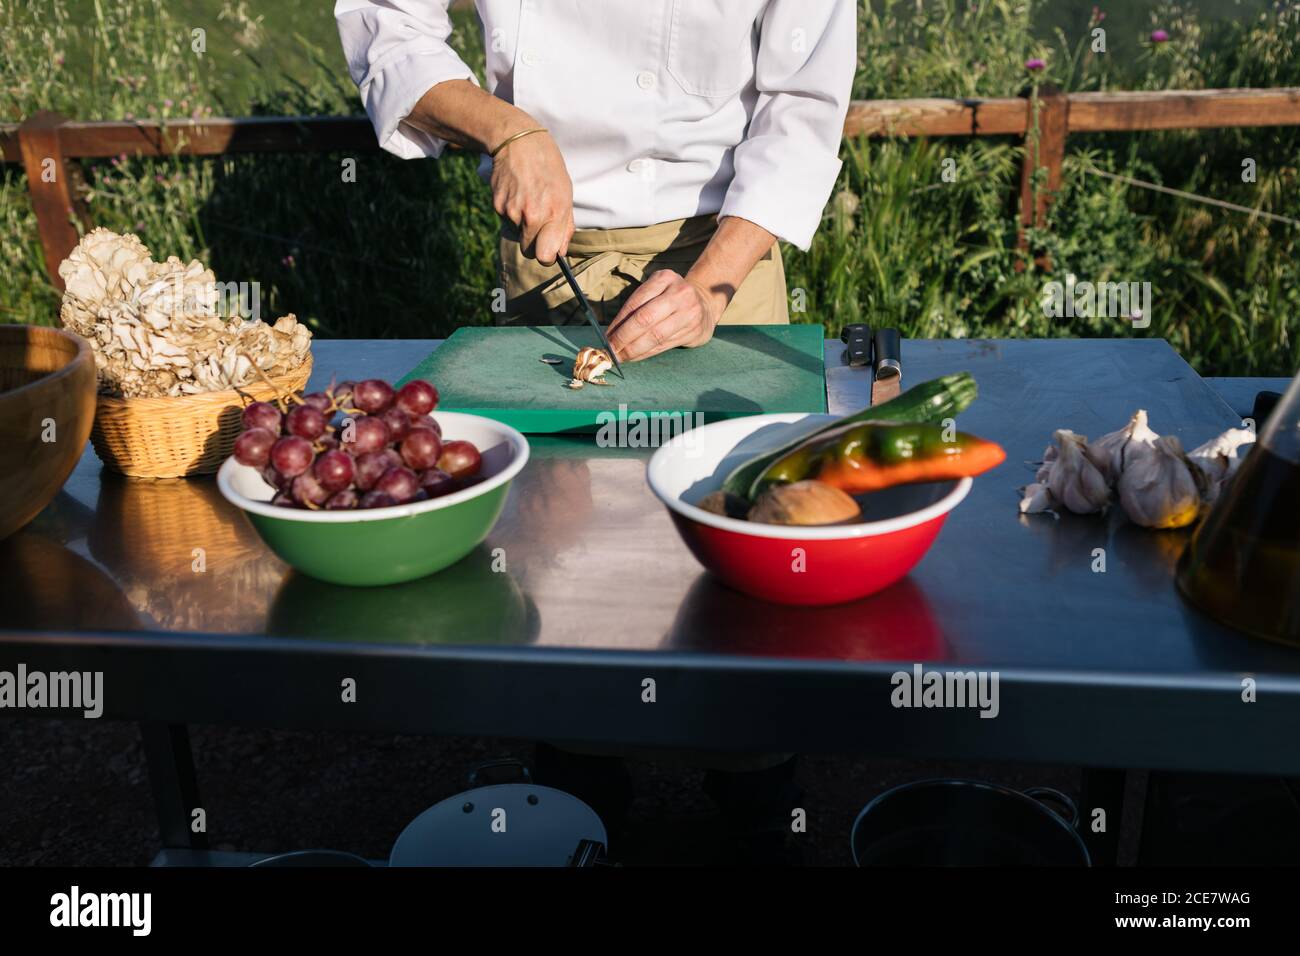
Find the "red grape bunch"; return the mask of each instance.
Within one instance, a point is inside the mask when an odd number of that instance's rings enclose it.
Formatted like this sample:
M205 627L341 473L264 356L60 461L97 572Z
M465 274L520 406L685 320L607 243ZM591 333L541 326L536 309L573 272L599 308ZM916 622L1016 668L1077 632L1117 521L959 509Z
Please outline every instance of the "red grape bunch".
M290 397L285 402L253 402L242 411L243 430L235 443L233 457L241 464L256 468L276 492L271 503L287 507L334 510L385 507L439 497L483 481L480 451L468 441L444 440L441 428L431 414L439 399L437 388L422 380L413 380L397 390L383 380L333 383L325 391Z

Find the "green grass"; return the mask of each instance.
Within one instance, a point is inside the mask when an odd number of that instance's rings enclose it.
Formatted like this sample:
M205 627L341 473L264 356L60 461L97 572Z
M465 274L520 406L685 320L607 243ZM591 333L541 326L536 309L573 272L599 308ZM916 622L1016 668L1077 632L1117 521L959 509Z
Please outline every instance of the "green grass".
M854 319L899 325L907 336L1164 336L1203 374L1292 374L1300 360L1300 271L1295 227L1122 186L1088 172L1103 169L1300 219L1300 129L1265 129L1071 137L1063 187L1047 229L1030 238L1051 255L1056 274L1044 275L1016 246L1015 206L1022 147L1012 138L858 141L844 145L845 168L819 234L807 254L785 248L790 285L808 304L797 319L822 322L830 335ZM470 156L415 163L371 153L357 158L357 182L344 183L338 155L233 156L205 159L82 161L93 222L139 233L155 253L204 257L225 280L261 283L263 315L294 311L324 336L430 336L488 321L495 276L496 219ZM43 107L81 118L360 112L359 102L343 65L329 4L291 4L257 0L0 0L0 119L17 120ZM1040 80L1074 90L1300 86L1300 9L1294 1L1229 0L1182 6L1143 0L1107 12L1107 54L1089 51L1091 2L1004 0L875 0L861 6L856 97L1015 96L1030 87L1024 61L1036 55L1049 63ZM0 168L0 321L53 322L59 299L47 282L20 167ZM1048 320L1038 306L1044 281L1070 274L1093 281L1151 281L1155 297L1152 328L1136 332L1117 320ZM455 41L473 65L482 64L476 20L462 11ZM1258 182L1241 182L1242 159L1256 160ZM1157 25L1171 33L1172 42L1154 47L1147 38ZM195 28L206 30L206 54L190 50Z

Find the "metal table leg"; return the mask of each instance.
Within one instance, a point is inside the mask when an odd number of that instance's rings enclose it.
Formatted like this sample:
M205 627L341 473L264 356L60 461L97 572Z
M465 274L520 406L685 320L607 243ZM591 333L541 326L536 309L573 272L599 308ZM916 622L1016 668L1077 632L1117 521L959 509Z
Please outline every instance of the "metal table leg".
M187 725L142 721L139 726L148 767L163 848L200 849L208 848L207 832L194 832L192 825L192 812L201 806Z

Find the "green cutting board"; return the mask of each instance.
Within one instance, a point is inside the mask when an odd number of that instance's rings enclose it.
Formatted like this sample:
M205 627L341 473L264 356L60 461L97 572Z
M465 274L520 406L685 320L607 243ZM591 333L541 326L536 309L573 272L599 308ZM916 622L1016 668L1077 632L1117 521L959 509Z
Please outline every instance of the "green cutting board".
M706 347L674 349L644 361L623 364L623 378L615 369L607 373L608 388L590 384L578 390L567 389L574 356L583 347L601 345L594 330L583 326L461 328L422 361L401 383L420 377L433 383L441 394L439 409L479 414L508 424L526 433L593 432L619 414L651 417L699 412L705 422L762 413L800 412L819 413L827 410L821 325L721 326ZM545 364L542 359L559 359L559 365Z

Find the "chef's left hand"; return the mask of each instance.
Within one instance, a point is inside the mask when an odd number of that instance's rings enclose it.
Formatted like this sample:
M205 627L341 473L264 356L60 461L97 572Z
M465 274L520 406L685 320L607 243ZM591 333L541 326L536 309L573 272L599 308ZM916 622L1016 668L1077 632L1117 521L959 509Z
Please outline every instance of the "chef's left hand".
M726 296L713 293L698 282L665 268L653 273L632 293L610 325L610 343L621 361L638 361L679 346L694 347L707 344L726 306Z

